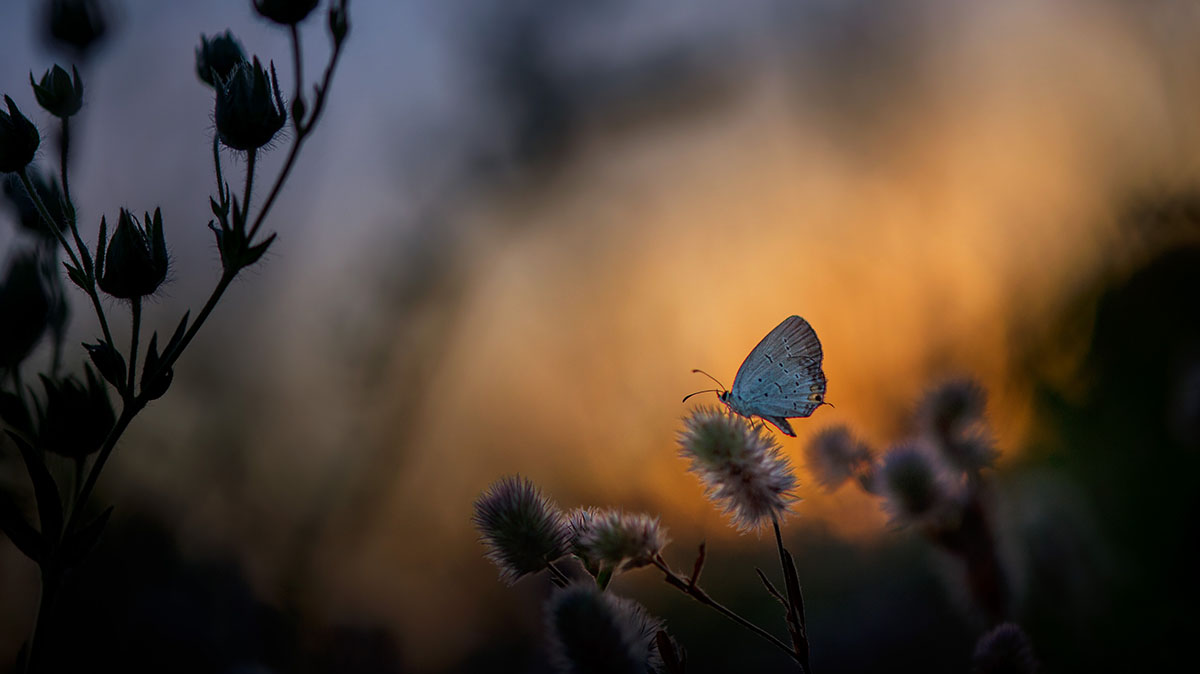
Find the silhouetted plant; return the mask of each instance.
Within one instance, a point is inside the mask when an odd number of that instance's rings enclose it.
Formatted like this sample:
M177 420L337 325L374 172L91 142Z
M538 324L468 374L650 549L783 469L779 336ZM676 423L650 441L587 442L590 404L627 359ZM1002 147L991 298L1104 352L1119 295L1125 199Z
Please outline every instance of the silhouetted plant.
M651 565L665 575L663 581L764 639L794 660L801 672L810 673L809 647L803 598L792 555L783 544L780 522L795 502L796 478L778 443L765 426L723 410L704 407L689 415L679 436L679 452L706 487L707 496L729 516L731 525L744 533L772 525L783 574L782 592L761 569L755 569L768 594L782 604L790 644L713 599L699 584L707 551L703 542L689 574L676 573L662 555L669 539L657 516L584 506L564 513L527 479L506 476L492 485L476 500L474 522L503 580L510 583L527 574L546 571L558 589L546 605L548 637L556 666L561 672L685 672L685 654L657 620L631 601L613 596L608 586L615 575ZM567 571L581 567L588 574L580 581ZM579 567L563 568L561 560L574 557Z
M976 380L964 377L947 380L929 391L915 408L912 436L893 445L878 459L869 447L854 438L849 429L842 425L824 429L811 439L806 451L809 466L827 490L835 490L853 474L864 491L880 498L894 525L913 528L934 545L963 562L966 581L973 600L992 626L1010 619L1011 602L1008 576L999 557L988 500L987 475L997 456L986 418L986 391ZM1032 671L984 668L980 671Z
M44 661L40 655L62 585L71 569L82 563L102 533L112 508L95 515L91 497L102 471L124 431L149 402L164 395L172 383L174 366L240 272L260 260L276 237L259 232L297 160L299 152L322 114L348 29L347 0L331 0L326 17L331 46L324 72L306 95L297 24L310 14L318 0L253 2L259 12L288 27L296 82L288 109L273 70L249 59L230 31L210 40L203 36L195 58L197 75L214 89L215 130L212 149L217 195L209 200L223 272L196 317L186 311L169 337L161 343L155 330L141 351L143 299L155 294L170 272L163 213L157 208L140 220L130 211L120 209L110 237L106 218L101 219L97 247L91 249L81 236L69 180L70 118L82 110L84 84L77 70L55 66L31 84L38 104L61 124L57 177L46 177L31 166L41 144L41 134L7 94L0 115L0 172L7 173L4 189L23 227L40 231L35 249L18 253L9 261L0 286L0 415L8 438L18 449L33 486L38 523L30 522L13 495L0 492L0 528L41 571L41 596L33 630L20 655L24 671L38 670ZM66 312L57 265L62 250L67 278L90 299L101 335L84 346L92 364L83 366L84 377L57 375ZM107 31L102 5L94 0L54 0L48 14L51 35L83 54ZM277 138L290 116L292 131L288 154L260 206L252 213L257 153ZM56 337L51 372L41 375L41 397L27 384L19 369L48 332ZM129 346L122 350L113 338L102 293L122 301L117 307L128 309L132 326ZM238 196L222 174L221 144L245 158L245 185ZM73 479L64 481L49 454L65 457L74 468ZM107 387L112 386L120 410L114 409Z

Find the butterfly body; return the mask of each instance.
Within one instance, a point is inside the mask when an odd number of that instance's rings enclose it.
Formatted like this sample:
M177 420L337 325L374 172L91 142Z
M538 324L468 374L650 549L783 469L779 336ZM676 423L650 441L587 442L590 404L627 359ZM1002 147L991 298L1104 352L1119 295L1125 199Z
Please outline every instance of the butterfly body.
M826 378L821 368L823 357L822 348L815 332L805 320L798 316L790 316L764 337L745 359L738 371L731 390L719 392L719 399L734 412L748 418L756 416L774 425L786 435L796 437L787 419L811 416L814 410L825 402Z

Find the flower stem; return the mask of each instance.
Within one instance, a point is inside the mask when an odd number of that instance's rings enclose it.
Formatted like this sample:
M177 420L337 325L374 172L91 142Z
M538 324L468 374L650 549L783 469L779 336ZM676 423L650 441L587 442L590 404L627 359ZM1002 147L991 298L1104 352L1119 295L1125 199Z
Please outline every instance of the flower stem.
M804 673L811 674L807 634L804 611L803 595L796 575L795 566L791 556L783 544L778 518L773 513L772 521L775 538L780 558L782 572L785 580L785 591L787 595L787 605L786 620L793 644L792 650Z
M142 306L140 297L136 297L132 299L131 314L131 342L129 358L129 369L126 394L131 400L135 395L138 347L141 319L141 310Z
M213 139L213 159L218 193L221 203L224 203L228 198L225 191L225 186L221 169L220 152L220 142L218 133L214 132Z
M251 149L247 151L247 158L246 177L243 198L243 211L241 217L243 223L247 220L249 212L253 181L256 165L257 149Z
M36 209L46 225L56 237L76 267L87 271L79 262L78 258L59 228L55 224L44 204L37 193L28 176L27 169L22 169L17 175L35 205ZM91 278L91 287L85 289L91 299L103 332L106 341L111 345L113 341L106 317L95 286L95 277L103 271L94 269ZM76 239L82 245L76 232ZM86 250L86 246L82 250Z
M300 34L296 24L289 25L292 50L292 55L294 64L295 82L295 88L293 100L299 100L303 93L302 89L303 85L303 68L302 53L300 41ZM303 123L303 119L297 119L293 117L293 125L298 131Z
M782 641L762 628L746 619L718 602L710 596L698 585L693 585L685 578L675 573L659 555L652 563L665 574L664 581L700 602L712 608L738 624L756 634L787 654L799 663L799 658L792 648Z
M312 110L308 115L309 121L302 126L298 125L295 140L282 168L263 205L248 232L248 239L252 240L260 228L266 216L280 192L295 163L296 159L303 144L322 112L334 71L341 55L343 42L335 45L334 50L327 65L321 84L317 87L317 93Z

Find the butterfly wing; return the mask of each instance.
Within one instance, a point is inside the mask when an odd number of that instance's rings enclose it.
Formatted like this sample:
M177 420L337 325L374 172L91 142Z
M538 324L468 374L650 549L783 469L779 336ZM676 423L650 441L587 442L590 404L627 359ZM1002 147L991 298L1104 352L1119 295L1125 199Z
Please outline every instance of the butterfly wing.
M819 340L808 322L798 316L790 316L763 338L747 357L739 369L731 390L731 399L746 416L757 415L773 423L786 433L786 418L809 416L824 400L826 379L821 368L823 354Z

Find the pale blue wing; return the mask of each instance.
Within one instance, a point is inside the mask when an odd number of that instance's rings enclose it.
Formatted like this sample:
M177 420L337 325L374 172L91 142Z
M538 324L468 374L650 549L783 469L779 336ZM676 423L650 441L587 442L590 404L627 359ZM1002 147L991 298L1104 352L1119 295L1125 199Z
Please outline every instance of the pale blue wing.
M800 316L791 316L778 325L752 350L738 370L731 392L737 406L746 413L759 416L784 418L809 416L824 399L826 380L821 368L823 356L821 345L811 326Z

